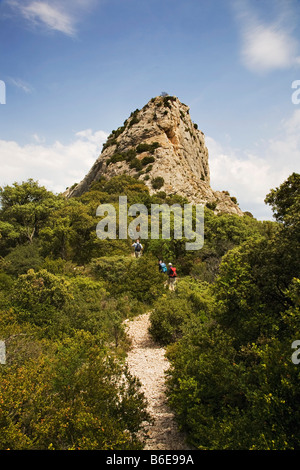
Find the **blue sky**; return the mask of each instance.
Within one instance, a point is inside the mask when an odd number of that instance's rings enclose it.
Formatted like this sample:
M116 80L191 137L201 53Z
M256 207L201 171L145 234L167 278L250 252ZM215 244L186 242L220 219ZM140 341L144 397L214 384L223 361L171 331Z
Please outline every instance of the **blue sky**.
M211 183L213 189L227 190L238 199L241 209L250 211L259 219L271 219L271 209L262 202L270 189L278 186L294 171L299 172L300 152L300 105L291 96L298 93L291 84L300 78L300 0L121 0L1 0L0 5L0 79L6 84L6 104L0 104L0 186L32 177L57 193L83 178L97 157L108 134L121 125L133 110L143 107L151 98L165 91L190 106L190 115L204 133L210 157Z

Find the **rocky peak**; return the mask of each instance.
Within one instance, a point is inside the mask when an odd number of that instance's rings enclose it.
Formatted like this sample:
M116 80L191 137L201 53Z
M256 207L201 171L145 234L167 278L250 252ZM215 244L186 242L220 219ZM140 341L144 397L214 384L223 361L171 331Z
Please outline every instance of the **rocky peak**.
M189 107L179 101L178 97L170 96L159 96L151 99L141 110L135 110L122 126L112 132L104 145L101 153L89 172L79 184L67 192L66 197L79 196L88 190L93 182L99 180L101 176L110 177L122 174L126 174L137 177L147 185L151 194L160 191L164 191L168 194L176 194L186 197L190 202L207 204L217 212L225 212L243 214L235 202L226 191L221 192L212 190L210 186L210 177L208 159L208 151L206 147L204 135L192 121L189 114Z

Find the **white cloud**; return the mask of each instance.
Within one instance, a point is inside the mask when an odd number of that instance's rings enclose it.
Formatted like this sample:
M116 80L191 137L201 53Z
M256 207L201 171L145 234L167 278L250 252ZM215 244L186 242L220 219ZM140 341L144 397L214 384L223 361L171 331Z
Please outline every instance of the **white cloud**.
M0 140L0 144L1 186L15 182L19 182L24 181L30 178L37 180L51 190L58 193L63 191L69 186L81 180L89 170L92 165L101 152L102 144L107 140L107 133L101 130L93 132L90 128L76 133L72 142L67 145L57 141L50 145L45 145L44 139L36 134L33 135L33 143L22 146L14 141L10 141Z
M285 173L291 170L298 172L300 171L300 109L296 109L293 113L290 118L282 121L281 126L282 131L277 138L269 140L268 144L267 157L272 163L277 172L281 170Z
M229 191L230 195L236 197L242 210L251 212L256 218L270 218L271 214L266 209L263 202L272 185L270 179L270 165L261 158L254 155L247 155L246 158L242 158L233 151L223 149L214 139L207 137L206 142L209 151L210 163L211 185L214 190L225 190Z
M276 19L272 22L267 23L261 20L247 2L236 1L234 4L237 20L242 34L241 55L242 61L246 67L255 72L266 72L278 69L284 69L300 65L299 44L293 35L293 9L283 1L278 3L282 9L278 11Z
M55 7L46 3L38 1L35 1L26 6L21 6L21 11L25 18L32 21L39 21L45 24L48 28L56 30L64 33L68 35L74 35L74 28L72 19L66 12L60 11L58 7Z
M300 59L297 55L298 44L296 40L291 37L288 33L273 26L269 26L258 24L249 28L244 32L242 52L242 58L245 65L250 69L256 71L267 71L275 69L282 69L291 67L300 63Z
M265 205L264 200L270 189L277 187L285 181L291 173L300 171L300 110L296 110L289 118L281 123L281 131L276 138L259 144L255 151L239 152L230 148L225 149L211 137L206 137L206 143L209 151L210 161L211 183L212 188L216 190L228 190L232 196L237 197L242 210L251 212L259 219L272 219L272 213L270 207Z
M90 11L96 4L96 0L51 0L6 0L6 5L25 18L30 24L50 30L58 31L69 36L74 36L76 33L76 27L78 22L81 21L85 14L90 12Z

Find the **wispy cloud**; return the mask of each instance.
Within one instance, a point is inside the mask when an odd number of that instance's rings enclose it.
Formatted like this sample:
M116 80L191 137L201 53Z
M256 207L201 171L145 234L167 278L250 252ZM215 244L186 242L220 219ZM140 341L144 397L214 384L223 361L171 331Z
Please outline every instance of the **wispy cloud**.
M262 20L259 15L247 1L242 1L238 0L234 2L236 18L239 25L242 39L240 52L242 61L245 66L252 71L257 72L267 72L278 69L285 69L300 65L300 59L299 44L294 36L293 13L292 2L278 2L279 8L275 19L271 22Z
M29 94L33 92L32 88L29 84L18 78L10 78L12 77L8 78L8 82L14 86L20 89L27 94Z
M48 28L59 31L68 35L73 35L75 31L73 21L71 17L65 12L60 10L57 6L53 6L43 2L38 1L34 1L27 6L21 6L21 12L23 13L24 17L31 21L36 22L41 22L45 24Z
M47 0L6 0L6 5L22 16L29 23L37 27L45 28L48 30L57 31L69 36L74 36L76 33L76 28L77 24L83 16L85 12L89 12L96 4L95 0L87 0L84 2L81 0L52 0L51 2Z

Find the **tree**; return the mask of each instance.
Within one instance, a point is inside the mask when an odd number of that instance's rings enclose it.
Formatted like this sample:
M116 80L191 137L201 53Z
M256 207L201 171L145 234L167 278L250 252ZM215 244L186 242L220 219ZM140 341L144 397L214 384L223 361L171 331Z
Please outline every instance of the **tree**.
M287 226L296 224L299 224L300 218L300 174L294 173L288 177L288 178L285 182L281 184L279 188L272 189L270 193L266 196L265 201L267 204L271 205L275 217L278 222L283 222Z
M168 392L170 403L176 412L181 427L187 431L191 443L200 449L299 449L300 434L298 425L300 396L298 384L299 378L299 369L291 360L293 340L300 338L299 305L299 272L300 268L299 245L299 178L294 174L278 190L272 190L266 200L272 204L276 217L282 224L274 230L265 230L265 236L250 238L226 253L221 262L219 274L210 292L214 294L214 306L205 323L194 315L184 323L182 338L169 349L170 368L168 382Z
M33 269L37 270L41 267L44 261L40 253L40 245L36 239L31 243L25 243L22 245L18 245L10 251L10 252L5 258L6 266L5 271L16 276L20 274L25 274L29 269Z
M6 186L0 189L0 196L1 208L0 219L4 222L8 222L14 228L14 232L18 234L17 238L14 233L14 239L22 243L26 240L32 243L33 239L38 235L39 231L46 223L52 211L62 204L63 200L61 197L55 195L44 187L39 185L37 182L31 179L21 184L15 183L11 186Z
M50 273L44 269L36 272L31 268L27 273L19 276L14 287L12 295L13 303L18 310L20 319L42 327L53 326L61 315L61 311L68 301L72 299L72 295L70 291L70 283L63 278Z
M41 251L44 256L51 256L55 258L61 258L65 260L71 260L79 264L87 264L93 257L97 256L97 250L101 242L97 237L96 232L97 220L93 202L85 204L76 198L68 200L64 200L62 205L55 210L52 211L46 224L39 232L42 247Z

